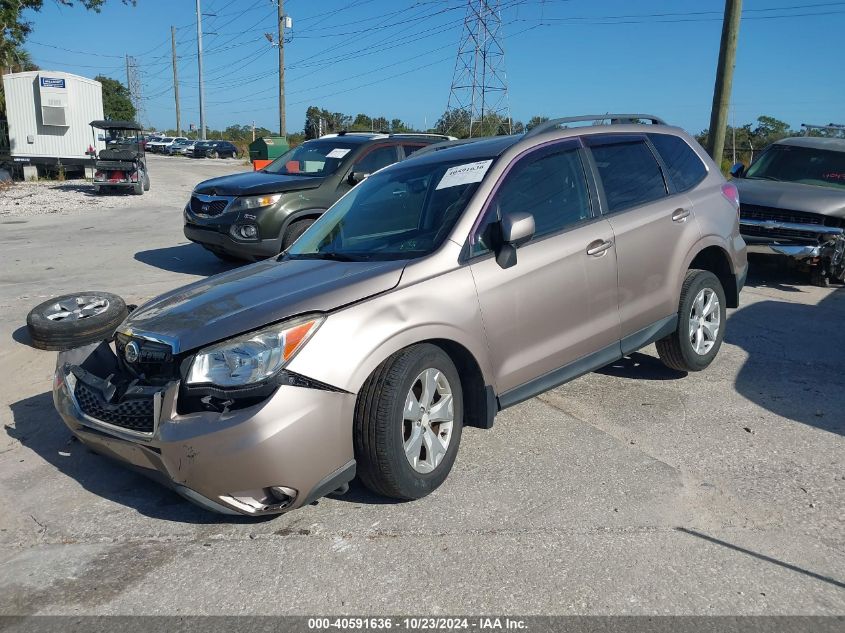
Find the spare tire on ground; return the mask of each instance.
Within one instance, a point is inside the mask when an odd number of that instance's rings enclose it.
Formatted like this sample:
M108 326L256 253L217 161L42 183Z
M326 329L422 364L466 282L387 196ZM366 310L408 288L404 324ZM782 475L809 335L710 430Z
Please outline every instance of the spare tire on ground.
M96 291L87 291L59 296L44 302L32 309L27 317L27 327L33 346L40 349L61 351L112 338L116 328L126 317L128 313L127 306L122 298L114 294Z

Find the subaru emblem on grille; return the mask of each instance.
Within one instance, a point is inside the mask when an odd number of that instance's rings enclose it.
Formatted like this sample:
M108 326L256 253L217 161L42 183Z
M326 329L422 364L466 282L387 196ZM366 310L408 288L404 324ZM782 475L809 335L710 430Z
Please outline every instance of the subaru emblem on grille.
M138 361L140 354L140 350L138 344L134 341L130 341L126 346L124 352L125 360L129 363L134 363Z
M209 205L207 204L203 204L201 208L202 211L207 212L209 209Z

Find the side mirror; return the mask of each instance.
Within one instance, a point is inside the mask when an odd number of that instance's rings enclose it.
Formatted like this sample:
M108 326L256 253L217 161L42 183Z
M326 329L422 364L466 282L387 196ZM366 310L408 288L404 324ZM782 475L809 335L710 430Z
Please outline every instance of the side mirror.
M533 216L528 213L511 213L505 215L501 221L501 244L496 253L496 260L499 266L504 269L510 268L517 263L516 249L532 238L535 232L535 224Z
M366 172L358 172L354 171L349 174L348 183L352 186L354 186L362 181L367 178L370 174Z
M742 162L738 162L731 167L729 171L730 175L734 178L742 178L744 174L745 170L745 166Z

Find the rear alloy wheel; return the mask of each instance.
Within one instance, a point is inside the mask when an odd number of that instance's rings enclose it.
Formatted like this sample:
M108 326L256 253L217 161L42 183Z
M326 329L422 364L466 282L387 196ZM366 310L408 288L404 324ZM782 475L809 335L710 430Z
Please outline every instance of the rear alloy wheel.
M122 298L111 293L90 291L60 296L49 300L33 308L27 316L27 328L33 344L37 348L47 350L67 350L96 342L110 339L116 328L126 317L128 313L127 306Z
M453 363L441 348L429 344L420 344L401 350L382 363L369 378L359 393L355 415L354 442L358 476L368 488L384 496L408 500L426 496L442 484L450 472L456 457L462 430L462 395L460 379Z
M702 370L708 367L718 352L724 337L724 326L726 318L726 301L723 288L718 278L712 272L700 270L689 270L683 283L679 306L677 330L672 334L656 343L658 353L662 362L670 368L685 372Z

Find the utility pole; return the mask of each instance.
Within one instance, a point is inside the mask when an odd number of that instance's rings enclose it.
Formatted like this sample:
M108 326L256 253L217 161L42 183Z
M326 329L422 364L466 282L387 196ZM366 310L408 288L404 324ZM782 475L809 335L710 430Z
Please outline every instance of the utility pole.
M717 165L721 165L723 155L725 135L732 87L732 83L742 8L742 0L725 0L725 8L721 40L708 135L708 151Z
M284 41L285 35L284 31L286 18L284 15L283 4L283 0L277 0L278 18L278 41L279 63L279 122L280 136L286 139L286 122L285 99L285 84Z
M176 42L175 31L175 27L171 25L172 56L173 78L175 102L176 125L177 137L182 135L181 127L179 88L177 70Z
M205 109L204 98L203 61L202 60L202 25L201 20L202 16L201 9L201 0L196 0L197 28L198 73L199 77L199 100L200 122L200 132L202 140L206 140Z

